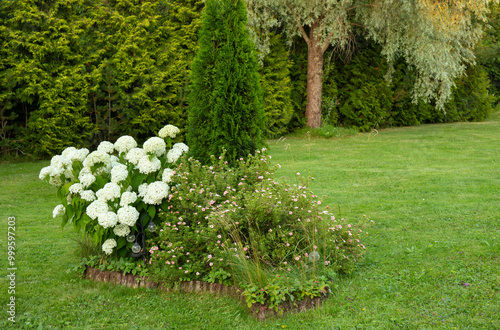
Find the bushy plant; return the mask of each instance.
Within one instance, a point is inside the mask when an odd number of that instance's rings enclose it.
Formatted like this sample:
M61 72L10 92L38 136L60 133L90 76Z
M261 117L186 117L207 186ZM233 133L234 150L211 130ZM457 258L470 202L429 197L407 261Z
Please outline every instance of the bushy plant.
M77 231L83 231L83 234L91 236L96 244L102 244L102 250L109 255L115 251L121 256L125 256L133 243L125 238L130 234L140 232L139 226L143 227L148 224L143 222L143 215L148 215L153 223L158 222L157 213L160 208L166 209L168 205L166 198L170 189L169 184L173 175L171 168L183 153L188 152L188 147L183 143L177 143L172 146L172 140L179 132L178 127L167 125L159 131L159 137L153 137L144 142L142 149L137 147L137 143L131 136L122 136L114 144L107 141L102 142L95 151L91 152L87 149L66 148L61 154L53 157L49 166L43 168L40 173L40 178L57 187L57 194L62 202L53 211L53 217L62 216L62 227L71 222Z
M229 284L236 284L242 287L249 303L262 302L274 304L289 299L298 299L325 293L328 286L326 282L338 273L349 273L353 271L356 262L362 255L365 248L361 242L362 229L333 216L317 197L304 186L292 186L276 182L269 161L269 157L259 152L246 160L240 159L234 168L230 168L222 155L219 159L212 158L212 164L203 165L191 158L177 167L176 185L169 197L169 207L161 215L162 227L158 237L151 241L151 264L157 277L171 281L201 280ZM307 288L309 282L314 286Z

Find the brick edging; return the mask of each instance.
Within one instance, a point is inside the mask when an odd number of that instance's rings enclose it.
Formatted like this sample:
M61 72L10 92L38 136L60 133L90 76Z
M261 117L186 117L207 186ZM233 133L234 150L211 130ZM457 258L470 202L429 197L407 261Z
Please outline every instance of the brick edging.
M177 283L172 287L168 286L163 283L158 283L147 278L136 275L128 274L124 275L120 272L112 271L104 271L91 267L86 266L83 277L93 281L116 284L132 288L146 288L157 289L169 292L206 292L220 296L228 296L239 300L247 307L246 299L242 294L241 289L235 286L228 286L218 283L211 283L200 281L192 281ZM290 312L302 312L320 306L327 296L323 296L314 298L309 298L295 303L285 302L278 307L278 311L261 304L254 304L250 309L254 317L260 320L264 320L268 317L273 316L281 316L285 313Z

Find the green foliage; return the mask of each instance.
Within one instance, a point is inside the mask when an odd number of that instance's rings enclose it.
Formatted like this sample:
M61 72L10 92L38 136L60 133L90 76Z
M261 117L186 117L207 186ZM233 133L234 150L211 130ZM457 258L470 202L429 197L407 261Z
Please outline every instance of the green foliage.
M339 105L338 110L338 120L344 125L350 127L356 127L363 131L366 131L383 126L388 117L392 104L392 92L389 84L384 77L387 71L387 66L385 60L380 54L381 48L372 43L359 38L358 43L359 51L354 54L351 61L347 64L338 66L337 72L338 98Z
M214 0L207 2L199 39L200 48L192 64L191 89L189 96L189 111L187 140L195 157L206 164L210 155L220 155L223 149L227 150L227 160L233 165L238 158L246 157L264 144L263 130L265 126L265 116L262 106L262 99L254 47L249 38L249 34L246 26L247 18L244 1Z
M277 34L270 37L270 53L264 58L262 67L258 67L261 79L260 82L264 95L264 109L267 121L265 135L270 138L282 136L287 130L287 126L291 119L293 112L293 108L291 100L291 95L292 85L290 75L291 62L288 58L288 54L281 36Z

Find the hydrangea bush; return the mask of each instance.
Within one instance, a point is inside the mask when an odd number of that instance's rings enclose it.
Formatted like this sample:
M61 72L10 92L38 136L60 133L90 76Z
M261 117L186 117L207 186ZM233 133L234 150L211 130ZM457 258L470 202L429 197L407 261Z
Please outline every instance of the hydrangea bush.
M152 137L145 141L141 149L132 136L122 136L114 144L107 141L101 142L96 150L90 153L88 149L66 148L61 154L52 157L50 165L40 171L40 178L57 187L57 193L62 202L54 208L53 217L62 216L62 227L71 222L77 231L82 231L91 235L96 244L102 244L102 251L109 255L115 251L122 256L126 255L132 243L124 238L132 232L138 232L137 222L141 214L148 214L154 222L159 223L157 215L161 208L167 208L169 204L167 198L170 191L170 183L175 173L172 169L178 160L189 148L183 143L172 144L172 140L179 133L179 129L171 124L159 130L158 137Z

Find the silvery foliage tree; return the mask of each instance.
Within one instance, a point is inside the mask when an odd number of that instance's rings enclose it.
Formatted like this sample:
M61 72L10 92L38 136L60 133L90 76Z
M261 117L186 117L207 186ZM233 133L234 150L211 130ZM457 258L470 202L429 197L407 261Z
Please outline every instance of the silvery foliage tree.
M253 30L261 51L265 54L269 31L281 26L289 38L289 43L294 36L302 36L308 45L307 103L306 108L307 126L318 128L321 124L321 108L323 61L323 54L331 44L337 52L351 48L354 37L353 26L362 26L370 38L383 45L383 54L391 64L397 56L403 56L408 64L415 69L418 75L414 90L414 101L435 99L438 107L442 109L445 102L450 98L455 79L463 74L467 64L474 64L473 48L482 35L480 23L485 22L489 3L499 0L246 0L249 16L249 23ZM388 75L390 79L390 69Z

